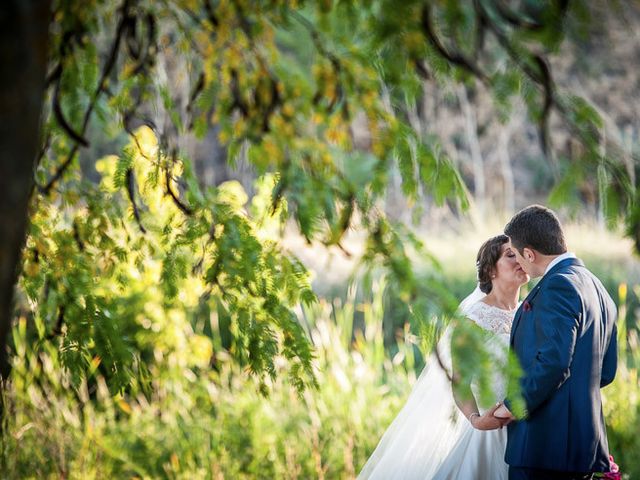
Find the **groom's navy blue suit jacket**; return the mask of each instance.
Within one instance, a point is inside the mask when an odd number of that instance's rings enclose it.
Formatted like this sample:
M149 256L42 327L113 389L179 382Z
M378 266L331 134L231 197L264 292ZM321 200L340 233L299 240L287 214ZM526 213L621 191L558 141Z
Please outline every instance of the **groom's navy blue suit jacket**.
M516 313L511 332L511 348L518 358L523 371L520 384L527 411L525 419L513 422L508 427L508 440L505 459L510 466L576 472L609 471L608 448L605 425L602 411L600 389L614 380L617 364L616 320L617 308L601 283L584 265L579 259L568 258L553 266L532 290ZM506 399L506 406L512 409L512 400Z

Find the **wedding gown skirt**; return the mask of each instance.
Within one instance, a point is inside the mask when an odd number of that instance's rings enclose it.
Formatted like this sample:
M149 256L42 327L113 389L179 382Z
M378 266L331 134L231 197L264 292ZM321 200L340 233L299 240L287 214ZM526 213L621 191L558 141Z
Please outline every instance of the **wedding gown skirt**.
M432 355L416 383L405 405L384 434L377 447L361 471L357 480L508 480L508 467L504 460L507 437L506 428L490 431L475 430L455 405L449 380ZM495 346L504 349L508 343L508 334L513 316L512 312L505 312L480 302L465 313L482 327L495 333ZM439 343L440 358L450 371L450 356L443 346L449 343L449 336L447 332ZM504 382L498 381L495 390L497 399L501 399L504 391Z
M508 466L504 461L504 457L507 440L507 432L506 428L498 430L486 431L477 430L469 425L464 431L453 449L433 477L434 480L461 480L465 479L490 480L508 480Z

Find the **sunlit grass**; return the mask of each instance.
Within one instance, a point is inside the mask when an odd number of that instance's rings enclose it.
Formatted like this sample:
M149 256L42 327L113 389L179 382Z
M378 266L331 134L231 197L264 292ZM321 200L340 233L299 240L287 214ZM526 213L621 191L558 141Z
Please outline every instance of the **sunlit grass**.
M218 370L175 369L170 358L151 367L156 376L151 393L144 396L141 391L111 397L100 377L84 383L75 392L61 368L54 348L36 358L25 349L16 361L6 397L8 413L4 418L5 433L2 445L2 471L10 478L187 478L191 479L228 478L353 478L402 404L415 378L413 345L400 337L393 359L388 356L382 340L383 285L376 284L369 302L355 303L356 291L352 288L346 300L322 301L302 312L316 350L315 366L320 387L298 396L283 373L268 383L270 394L266 397L259 395L257 381L223 355L219 359ZM352 331L356 313L364 319L364 330Z
M386 302L390 301L383 282L374 282L372 288L343 288L339 297L321 299L317 305L298 311L317 353L314 363L320 387L298 396L288 381L284 364L277 379L268 382L270 393L266 398L258 394L259 383L225 354L218 355L215 369L198 363L186 365L175 358L193 353L168 351L148 366L153 377L150 390L136 387L113 397L100 377L93 377L75 389L62 368L55 348L43 348L37 357L31 351L20 322L15 332L17 354L11 379L6 392L0 458L3 478L52 478L87 479L110 478L230 479L276 478L293 479L322 478L354 478L385 430L407 398L421 364L415 347L420 340L407 324L395 330L391 344L384 339ZM620 344L630 352L622 356L617 380L604 390L604 410L607 420L611 451L629 478L640 478L639 443L640 420L639 347L636 332L621 328ZM621 327L637 323L638 263L630 257L630 243L622 238L590 226L569 226L567 230L570 247L586 260L589 267L603 275L613 296L620 299ZM473 283L475 252L482 241L499 231L490 226L464 233L424 233L428 249L437 254L449 282L468 285Z

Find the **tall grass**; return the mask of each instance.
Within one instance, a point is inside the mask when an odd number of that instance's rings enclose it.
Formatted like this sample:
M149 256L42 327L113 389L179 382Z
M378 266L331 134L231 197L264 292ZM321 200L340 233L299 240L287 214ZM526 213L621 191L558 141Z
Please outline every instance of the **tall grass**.
M35 357L21 341L21 326L16 331L18 354L5 398L6 411L1 455L3 478L66 478L73 479L112 478L231 479L254 478L353 478L372 450L383 431L401 406L415 378L413 344L400 337L394 358L387 357L382 340L383 288L378 283L370 303L356 303L353 288L346 301L323 302L301 313L308 325L316 350L316 368L320 387L298 396L282 374L270 386L270 396L258 395L258 384L251 376L223 358L219 372L176 368L169 358L152 368L155 380L150 394L137 393L112 397L99 377L75 390L62 372L54 349ZM364 317L364 331L351 332L356 312Z
M319 388L298 396L283 374L270 384L270 393L266 398L257 393L260 387L253 378L225 357L219 359L219 370L186 368L168 356L149 366L154 379L151 390L134 389L123 395L111 396L100 377L94 377L75 389L61 369L55 349L43 349L36 356L25 342L24 321L15 330L17 354L11 379L5 391L5 411L0 455L2 479L62 479L146 478L193 479L353 479L406 399L420 367L415 351L416 341L407 328L398 332L392 351L383 342L384 283L376 283L367 300L360 302L355 288L350 289L345 299L321 300L315 307L299 312L315 345ZM622 323L620 333L622 361L616 381L604 390L611 451L629 478L640 478L640 439L640 388L638 381L640 354L636 333L628 333ZM627 300L626 287L620 287L621 315L626 318Z

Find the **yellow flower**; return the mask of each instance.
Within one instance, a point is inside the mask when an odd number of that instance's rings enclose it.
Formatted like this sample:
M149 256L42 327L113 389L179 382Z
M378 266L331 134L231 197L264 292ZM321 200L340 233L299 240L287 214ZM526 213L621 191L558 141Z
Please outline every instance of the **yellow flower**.
M30 261L27 261L24 267L25 274L26 272L27 277L34 277L38 274L40 269L38 264L34 262Z
M294 126L290 123L286 123L284 126L284 132L285 136L292 137L294 136L295 132Z
M284 115L291 117L294 115L295 111L291 103L287 102L287 104L286 102L282 108L282 111Z
M231 77L230 70L227 68L223 68L221 72L221 76L222 84L225 85L229 85L231 82Z
M376 157L381 157L383 156L385 152L385 148L382 142L377 142L377 141L372 143L372 151Z
M377 95L374 91L369 91L362 95L362 104L365 108L370 109L374 107L376 101Z
M240 137L245 130L246 128L246 123L243 118L240 118L235 122L234 127L234 134L236 137Z
M335 83L331 82L326 85L326 86L324 90L324 94L326 98L330 101L331 101L335 100L337 93L336 87Z
M346 132L341 128L330 128L325 132L325 137L328 142L336 145L343 146L346 144L348 138Z
M268 138L263 141L263 148L267 155L269 160L278 163L281 158L281 151L277 144L272 140L272 139Z
M118 405L122 411L128 414L132 414L132 410L129 404L123 399L119 399L118 401Z
M628 288L626 282L625 284L624 282L619 284L618 293L619 291L619 303L623 305L626 301Z

